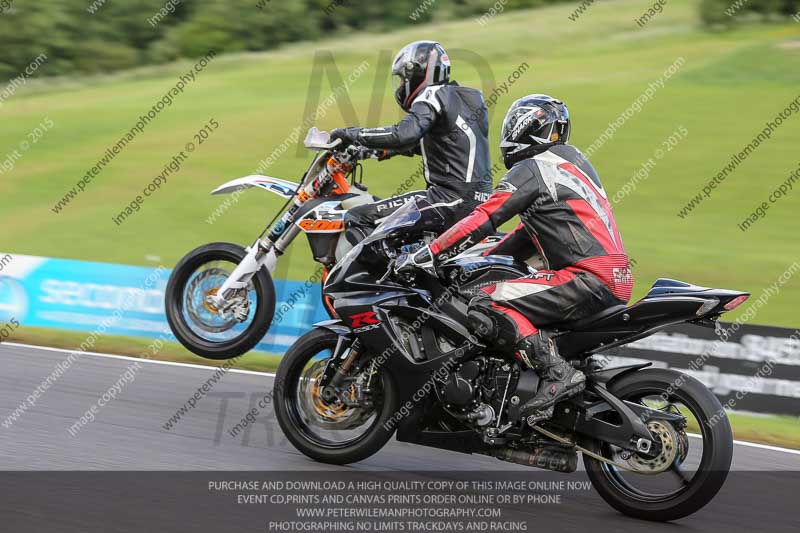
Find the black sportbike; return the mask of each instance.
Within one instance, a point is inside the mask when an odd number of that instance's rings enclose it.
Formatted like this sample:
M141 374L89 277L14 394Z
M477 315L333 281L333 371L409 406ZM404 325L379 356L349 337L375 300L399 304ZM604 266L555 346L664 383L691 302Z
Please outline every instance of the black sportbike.
M640 339L670 324L689 322L713 327L720 315L744 302L748 293L705 288L660 278L646 296L634 305L614 307L581 321L557 325L553 332L561 354L587 375L586 391L556 405L551 419L530 425L519 410L536 392L540 382L536 372L524 368L516 359L480 344L467 327L467 303L477 290L489 284L530 274L530 267L503 256L457 258L443 264L438 276L418 270L414 280L398 279L391 266L398 254L428 239L416 204L412 201L390 217L333 268L323 288L340 319L318 323L286 352L278 370L273 393L277 418L288 439L305 455L324 463L345 464L363 460L381 449L395 432L400 441L461 452L485 454L510 462L562 472L575 472L579 451L594 489L615 509L640 519L663 521L685 517L707 504L723 485L731 464L733 442L729 422L717 398L696 379L671 369L647 368L651 363L605 368L598 354Z

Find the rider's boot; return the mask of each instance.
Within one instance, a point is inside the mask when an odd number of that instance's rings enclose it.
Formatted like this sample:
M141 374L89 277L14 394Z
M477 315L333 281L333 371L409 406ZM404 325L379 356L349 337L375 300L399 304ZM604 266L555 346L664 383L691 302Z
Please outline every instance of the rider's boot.
M585 374L576 369L560 356L556 343L549 334L540 330L536 333L525 338L513 345L516 334L516 326L504 315L492 312L484 306L486 298L481 295L471 300L468 318L470 328L482 343L504 351L513 349L519 360L529 368L537 372L541 380L536 395L521 406L521 416L525 417L530 425L552 417L554 404L561 400L568 398L582 391L585 386Z
M559 354L556 344L547 333L540 331L521 340L516 347L519 358L537 372L541 379L536 395L525 403L520 410L521 417L527 418L529 425L533 425L552 416L555 403L570 397L584 390L585 384L585 375L580 370L576 369Z

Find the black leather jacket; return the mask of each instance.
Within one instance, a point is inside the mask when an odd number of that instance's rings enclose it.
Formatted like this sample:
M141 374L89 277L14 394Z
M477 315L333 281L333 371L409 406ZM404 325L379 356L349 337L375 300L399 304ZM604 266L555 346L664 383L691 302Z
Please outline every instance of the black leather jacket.
M420 154L423 158L425 179L431 192L438 192L442 202L464 199L463 207L471 208L487 199L492 189L492 181L488 139L488 111L482 93L477 90L450 83L426 88L414 100L407 116L395 125L378 128L367 128L359 130L358 141L369 148L382 149L407 155Z

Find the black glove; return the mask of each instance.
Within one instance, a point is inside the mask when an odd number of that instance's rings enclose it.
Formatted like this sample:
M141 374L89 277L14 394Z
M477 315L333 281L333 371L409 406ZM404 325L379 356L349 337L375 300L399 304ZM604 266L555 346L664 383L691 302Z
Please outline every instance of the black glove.
M361 129L357 127L348 127L346 128L338 128L333 130L330 135L330 142L335 142L338 138L342 141L338 148L344 148L356 142Z
M377 157L375 158L379 161L384 161L399 155L408 155L410 154L406 151L390 149L380 149L376 150Z
M438 277L436 266L429 246L425 246L412 254L403 254L398 257L394 266L394 272L399 275L404 276L414 273L415 270L422 269Z

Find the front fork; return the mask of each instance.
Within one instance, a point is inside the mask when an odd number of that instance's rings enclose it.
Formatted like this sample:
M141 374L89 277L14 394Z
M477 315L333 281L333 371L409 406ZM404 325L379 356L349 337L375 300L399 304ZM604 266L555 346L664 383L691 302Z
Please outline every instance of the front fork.
M322 398L326 403L331 403L339 399L346 380L351 377L351 372L361 353L362 349L359 340L357 339L351 343L349 338L339 336L335 349L324 370L319 382Z
M273 246L264 246L263 241L259 240L246 249L247 254L225 281L216 293L208 296L208 300L216 309L224 309L229 298L240 290L246 287L258 270L265 265L271 274L277 262L277 254Z
M220 311L225 311L233 304L232 299L240 290L246 288L259 269L265 267L271 276L275 269L278 259L291 242L300 232L300 228L293 224L292 216L296 209L292 209L283 216L265 239L259 239L251 246L246 248L247 254L225 281L216 293L207 296L205 301Z

